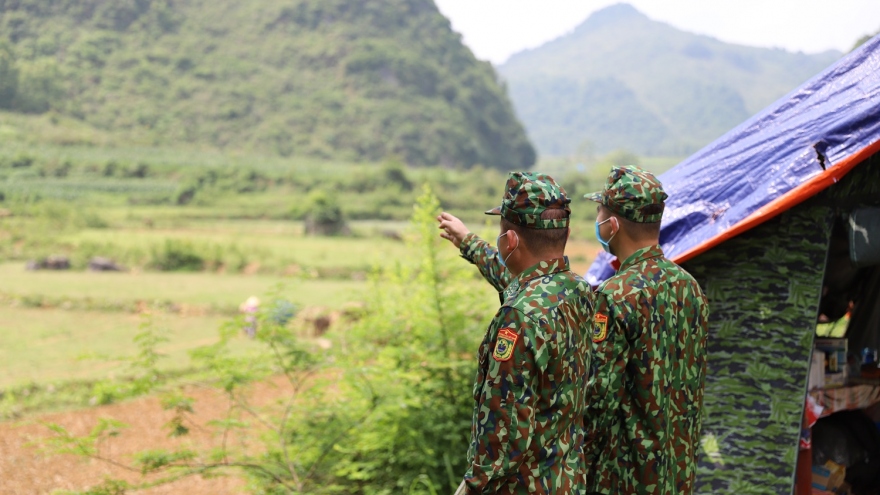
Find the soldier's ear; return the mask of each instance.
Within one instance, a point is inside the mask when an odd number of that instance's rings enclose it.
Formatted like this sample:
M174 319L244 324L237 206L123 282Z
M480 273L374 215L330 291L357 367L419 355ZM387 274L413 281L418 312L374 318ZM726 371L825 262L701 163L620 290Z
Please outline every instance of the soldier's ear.
M511 229L507 231L507 240L508 244L507 244L509 252L513 252L519 246L520 240L518 234L515 230Z

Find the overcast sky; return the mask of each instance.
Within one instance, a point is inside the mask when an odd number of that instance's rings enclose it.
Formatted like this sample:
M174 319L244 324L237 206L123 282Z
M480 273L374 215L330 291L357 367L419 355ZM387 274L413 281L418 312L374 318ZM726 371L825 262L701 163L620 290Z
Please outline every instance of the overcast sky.
M724 41L752 46L775 47L812 53L833 49L847 52L862 35L877 32L880 27L880 0L684 0L630 0L629 3L652 19L665 22L685 31L708 35ZM462 34L465 42L479 58L501 65L510 55L527 48L533 48L569 32L596 10L619 2L610 0L436 0L438 7L451 21L454 30Z

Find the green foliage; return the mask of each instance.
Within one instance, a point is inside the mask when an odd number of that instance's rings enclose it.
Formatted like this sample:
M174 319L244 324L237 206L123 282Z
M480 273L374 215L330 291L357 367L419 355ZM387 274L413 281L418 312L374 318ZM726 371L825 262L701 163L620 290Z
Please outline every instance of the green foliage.
M230 351L242 334L244 319L239 317L221 328L219 341L192 354L194 359L210 372L211 383L229 399L229 416L210 425L219 437L247 434L255 422L264 426L263 449L236 447L237 442L224 442L223 447L202 453L185 448L165 451L148 451L138 454L129 469L161 475L160 481L118 485L123 492L171 482L186 476L229 473L232 469L246 474L255 493L371 494L448 492L455 489L464 469L473 403L469 393L474 367L471 356L481 334L488 306L475 301L472 294L473 272L437 236L435 219L440 207L437 197L426 187L417 202L407 243L411 255L374 275L372 297L364 311L351 315L353 326L333 336L335 344L331 354L312 353L302 344L295 327L281 323L274 306L261 309L257 319L255 338L262 350L256 356L237 356ZM56 435L48 444L57 452L74 453L90 458L120 463L120 459L105 459L99 446L122 425L101 425L86 437L74 437L61 427L51 426ZM272 374L286 376L291 392L279 405L258 410L247 401L247 386ZM175 418L166 425L172 437L188 434L187 418L194 408L192 400L177 392L163 399L163 408L175 411ZM155 364L155 353L142 352L137 365L148 370ZM139 339L148 348L159 342L151 333ZM110 479L102 486L115 487Z
M347 424L359 424L348 429L333 451L325 455L328 471L335 474L324 482L334 482L334 490L349 493L396 493L427 486L438 491L453 491L464 469L472 407L469 391L473 375L473 363L468 359L481 332L482 317L489 309L474 303L465 285L473 275L441 242L435 231L439 202L427 188L417 202L412 223L414 228L408 246L414 257L377 275L367 313L345 334L349 349L348 396L345 402L332 402L321 408L330 414L326 423L316 425L323 436Z
M12 109L18 89L19 81L18 69L15 65L15 59L11 48L7 42L0 41L0 109Z
M134 459L135 465L139 467L142 474L147 474L153 472L160 471L170 466L191 461L197 457L194 451L184 449L176 451L156 450L143 451L136 454Z
M88 457L100 457L102 453L102 446L112 438L119 436L122 430L129 427L123 423L110 418L100 418L89 434L81 437L74 436L67 429L60 425L52 423L46 425L55 435L47 440L45 446L48 451L59 454L70 454Z
M203 269L205 265L205 260L200 254L194 244L188 240L166 239L163 244L152 249L151 256L150 267L161 271L199 271Z
M342 210L335 196L328 191L322 190L313 190L305 199L305 203L302 207L303 212L302 216L305 223L305 233L313 235L333 235L346 234L348 230ZM295 209L299 206L295 204Z
M98 405L110 404L124 398L139 396L150 392L159 385L165 382L166 376L159 371L157 364L163 356L157 349L159 345L169 341L164 332L156 328L150 315L144 314L139 333L134 336L133 340L138 352L133 356L124 358L129 362L129 376L124 380L117 380L111 379L96 382L93 387L91 403Z
M164 410L174 410L174 417L164 426L169 430L169 436L173 438L188 435L189 429L185 423L188 414L194 414L193 404L194 406L194 400L179 393L170 394L162 398L162 406Z
M130 491L133 487L128 483L123 480L107 479L99 485L90 488L82 492L73 492L64 490L58 491L53 491L53 495L124 495Z
M160 344L170 341L165 332L156 328L150 315L146 314L142 316L143 320L140 326L140 332L136 334L133 340L138 350L136 355L131 358L130 367L134 378L132 382L133 395L139 395L151 391L162 379L162 375L157 366L158 362L163 356L157 349Z
M10 235L0 236L0 260L28 260L56 254L69 256L75 269L85 269L91 256L109 257L129 268L162 271L240 271L258 260L261 272L284 273L291 265L298 265L307 273L338 278L368 271L372 260L334 272L306 265L294 251L268 253L260 243L194 238L191 232L185 240L169 231L201 221L256 220L329 220L330 233L347 233L355 220L406 220L419 190L413 184L431 182L445 209L461 215L481 218L480 213L498 201L505 176L496 170L475 167L468 170L412 168L392 159L378 166L274 159L248 155L235 159L197 161L202 155L181 155L164 148L139 149L123 148L113 150L14 145L0 149L0 192L4 214L0 212L0 229ZM116 233L122 228L140 238L141 230L155 226L153 214L165 218L161 231L167 233L132 243ZM77 236L77 232L106 229L107 235ZM0 114L0 133L5 128Z
M42 58L21 63L19 70L19 86L16 95L14 108L19 111L27 113L43 113L58 105L62 98L63 92L61 87L62 75L54 59L48 58Z
M0 107L23 112L44 112L50 109L85 121L112 134L118 141L157 144L190 144L287 156L333 157L376 162L395 155L409 164L529 168L536 156L491 65L475 59L431 0L384 0L369 2L330 0L175 2L167 0L65 1L52 2L0 2Z

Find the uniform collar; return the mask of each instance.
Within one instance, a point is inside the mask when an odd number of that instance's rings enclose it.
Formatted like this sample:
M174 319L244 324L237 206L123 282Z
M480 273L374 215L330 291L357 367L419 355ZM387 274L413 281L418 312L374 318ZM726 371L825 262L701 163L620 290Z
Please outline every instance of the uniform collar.
M649 246L639 249L623 261L620 265L618 272L631 266L651 258L655 258L665 256L661 248L658 244Z
M569 262L567 256L548 260L544 260L528 268L521 273L517 279L520 287L524 286L532 279L539 277L544 276L563 271L570 270Z

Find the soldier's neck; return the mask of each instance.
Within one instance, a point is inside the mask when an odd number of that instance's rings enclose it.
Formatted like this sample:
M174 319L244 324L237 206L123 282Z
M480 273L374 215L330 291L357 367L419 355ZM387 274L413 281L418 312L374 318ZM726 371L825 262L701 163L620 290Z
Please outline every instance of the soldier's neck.
M620 263L622 263L636 252L640 250L654 245L659 243L659 240L643 241L636 241L626 238L621 238L619 243L614 248L614 255L616 256Z

